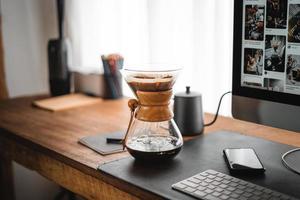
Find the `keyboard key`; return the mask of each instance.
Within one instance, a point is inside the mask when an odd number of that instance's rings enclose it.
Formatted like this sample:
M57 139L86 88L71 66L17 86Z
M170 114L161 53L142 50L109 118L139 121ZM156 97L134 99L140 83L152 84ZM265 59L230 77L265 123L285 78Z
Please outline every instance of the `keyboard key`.
M198 190L202 190L201 191L206 189L206 187L201 186L197 187Z
M233 187L237 187L239 185L236 183L232 182L228 184Z
M225 191L224 189L223 194L228 195L229 195L233 192L226 190Z
M281 195L281 193L275 192L273 192L272 195L274 197L280 197Z
M206 176L210 175L208 173L204 172L202 172L201 175L206 177Z
M216 192L212 193L213 196L219 197L221 194L222 193Z
M272 193L272 190L268 189L265 188L263 191L264 193L268 194Z
M208 195L204 198L207 200L219 200L219 198L211 195Z
M280 200L280 198L278 197L271 197L272 200Z
M240 185L238 185L237 188L243 190L247 187L246 186Z
M216 187L212 185L208 185L207 188L212 189L212 190L216 188Z
M186 192L191 193L197 190L194 188L188 187L184 189Z
M213 170L207 170L206 172L210 174L215 175L219 174L219 173Z
M194 183L187 180L182 181L181 183L194 188L198 186L198 185Z
M223 178L227 180L232 180L233 178L234 177L226 176Z
M186 185L179 183L178 183L173 186L179 189L183 189L187 187Z
M225 177L225 174L218 173L217 176L222 178Z
M209 183L213 182L213 180L208 178L204 180L205 182Z
M202 182L198 185L205 186L203 187L210 185L208 183Z
M198 179L191 177L193 178L187 179L190 181L197 184L201 182L202 181Z
M239 189L238 189L233 192L236 192L234 193L241 194L245 192Z
M213 179L219 182L221 182L223 179L219 177L216 177Z
M227 180L222 180L224 181L220 181L225 184L229 184L231 182Z
M234 178L230 181L233 182L237 183L241 180Z
M201 180L203 180L207 178L205 177L200 175L196 175L196 176L193 177L198 179Z
M260 200L260 197L258 196L252 196L248 199L251 200Z
M204 192L208 193L208 194L213 192L214 191L210 189L206 189Z
M247 185L247 182L242 180L241 179L238 183L238 184L243 186Z
M257 191L261 191L265 188L258 186L256 186L254 189Z
M251 183L249 183L245 185L247 186L245 187L250 188L255 188L255 185Z
M254 191L253 194L257 195L261 195L263 193L260 191Z
M205 192L201 191L198 191L198 190L194 192L193 195L193 196L201 198L205 197L207 194Z
M251 193L245 192L244 191L243 196L247 197L251 197L253 195Z
M208 175L207 178L214 179L215 177L216 176L210 175Z
M229 199L229 196L225 195L221 195L220 198L220 199L225 200Z
M265 199L268 199L272 196L269 194L264 194L266 193L262 194L262 196L261 197Z
M237 197L241 196L235 193L231 193L230 196L230 197L235 198L239 198Z
M252 188L246 188L245 191L250 193L254 191L254 189Z
M221 184L218 186L224 189L228 187L228 185L222 184Z
M216 190L214 191L220 192L224 191L224 189L218 187L214 189Z
M216 186L220 185L220 182L215 181L213 182L211 183Z

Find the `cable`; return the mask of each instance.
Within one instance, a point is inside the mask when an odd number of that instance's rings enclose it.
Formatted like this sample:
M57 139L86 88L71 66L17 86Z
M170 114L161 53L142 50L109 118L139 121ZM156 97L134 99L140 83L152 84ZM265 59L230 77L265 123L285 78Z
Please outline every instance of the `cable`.
M285 159L287 156L295 152L300 151L300 148L296 148L296 149L291 150L287 152L282 155L282 161L285 167L295 173L300 175L300 171L299 171L296 169L295 169L289 165L289 164ZM204 126L208 126L213 125L216 121L218 117L219 111L222 101L223 97L228 94L232 92L231 91L227 91L229 92L224 93L221 97L219 101L217 110L213 120L210 122L206 124L204 124Z
M300 171L299 171L296 169L295 169L289 165L287 161L285 159L286 156L290 155L290 154L295 152L300 151L300 148L295 148L297 149L293 149L287 152L282 155L282 161L285 167L295 173L299 175L300 175Z
M228 94L232 92L231 91L227 91L229 92L224 93L221 97L219 101L217 110L213 120L210 122L206 124L203 125L205 126L209 126L213 125L216 121L218 117L219 111L222 101L223 97Z

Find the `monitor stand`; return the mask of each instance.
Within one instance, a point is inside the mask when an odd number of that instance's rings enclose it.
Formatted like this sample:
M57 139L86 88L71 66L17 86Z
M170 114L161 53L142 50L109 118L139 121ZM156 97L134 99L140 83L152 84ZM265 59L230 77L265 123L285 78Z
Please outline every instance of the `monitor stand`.
M283 164L290 170L294 172L299 175L300 175L300 148L296 148L296 149L291 150L282 155L282 160Z

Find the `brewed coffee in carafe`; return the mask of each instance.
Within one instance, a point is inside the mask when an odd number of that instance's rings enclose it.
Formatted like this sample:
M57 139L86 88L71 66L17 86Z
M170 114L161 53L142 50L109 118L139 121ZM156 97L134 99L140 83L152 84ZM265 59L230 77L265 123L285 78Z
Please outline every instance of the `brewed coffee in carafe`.
M173 119L173 113L169 106L172 95L172 88L175 82L179 70L153 71L143 71L124 69L123 72L125 79L137 98L129 100L128 104L131 110L131 117L124 141L124 145L132 156L140 160L158 161L167 160L176 156L179 152L183 144L183 140L180 132L176 124Z

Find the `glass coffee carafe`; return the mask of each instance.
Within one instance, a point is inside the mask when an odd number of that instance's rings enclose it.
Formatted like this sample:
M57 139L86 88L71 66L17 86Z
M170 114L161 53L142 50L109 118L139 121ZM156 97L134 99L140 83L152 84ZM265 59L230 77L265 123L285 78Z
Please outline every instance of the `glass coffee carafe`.
M123 142L124 146L132 156L139 160L157 161L168 160L176 156L179 152L183 144L182 136L176 124L173 119L173 113L169 106L172 95L172 89L178 74L179 70L151 71L147 71L124 69L122 73L126 81L134 93L137 99L130 99L128 103L131 110L131 117L126 135Z

